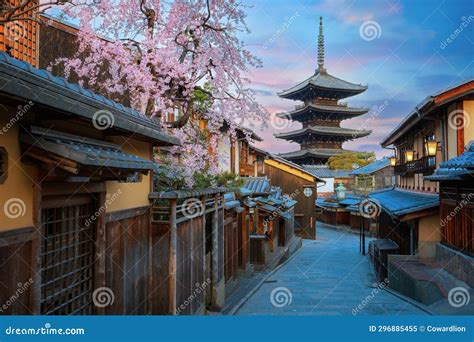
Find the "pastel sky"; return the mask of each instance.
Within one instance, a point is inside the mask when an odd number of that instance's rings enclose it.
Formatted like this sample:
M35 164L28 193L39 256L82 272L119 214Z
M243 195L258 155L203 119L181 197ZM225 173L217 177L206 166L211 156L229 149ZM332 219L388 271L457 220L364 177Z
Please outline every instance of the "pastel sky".
M388 155L391 151L380 148L379 142L426 96L474 76L474 6L472 0L447 1L443 0L327 0L316 1L300 0L254 0L245 2L249 4L247 21L251 34L241 36L247 46L263 63L263 67L252 71L253 88L257 90L259 102L266 107L273 117L276 113L291 110L300 102L281 99L275 94L294 85L312 75L317 65L317 40L319 16L323 16L325 41L325 66L330 74L354 83L368 84L368 89L365 93L346 99L350 106L372 108L368 114L354 119L343 121L342 126L349 128L366 128L374 130L370 136L345 143L343 148L361 151L375 151L378 156ZM256 145L271 152L285 152L299 149L298 145L274 138L273 134L279 131L271 126L264 130L254 126L255 131L265 139ZM359 32L362 24L370 20L376 36ZM301 127L297 122L280 131L287 131ZM451 42L446 42L450 36L454 37Z

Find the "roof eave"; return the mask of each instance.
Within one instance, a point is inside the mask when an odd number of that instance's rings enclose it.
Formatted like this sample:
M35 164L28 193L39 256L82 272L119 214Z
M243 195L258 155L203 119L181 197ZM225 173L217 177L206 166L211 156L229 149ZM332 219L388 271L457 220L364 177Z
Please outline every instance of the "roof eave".
M96 99L101 97L86 89L82 90L86 93L92 93L96 97L91 97L75 91L31 72L10 64L6 64L2 62L0 65L0 92L6 95L29 100L44 106L50 107L57 111L78 116L91 122L95 114L101 110L107 110L113 115L114 123L109 129L116 129L125 131L137 136L141 136L147 140L151 140L156 142L163 146L179 145L180 141L175 137L169 135L161 131L161 127L153 122L149 119L135 117L120 109L103 102ZM117 107L126 108L118 104ZM111 103L112 101L105 99Z

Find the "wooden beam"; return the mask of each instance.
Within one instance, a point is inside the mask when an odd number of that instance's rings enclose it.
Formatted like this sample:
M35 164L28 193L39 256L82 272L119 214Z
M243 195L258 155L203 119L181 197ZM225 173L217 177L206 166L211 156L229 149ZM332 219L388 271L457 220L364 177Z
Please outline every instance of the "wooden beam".
M177 251L177 221L176 223L177 209L176 211L177 203L174 199L170 201L170 235L169 254L168 258L169 288L169 310L170 315L176 315L177 313Z
M84 193L88 194L97 192L101 192L105 191L105 184L102 182L75 183L63 183L60 182L56 183L45 183L43 193L41 194L46 195L51 195L72 194L70 193L79 194L84 194Z
M435 97L434 101L436 105L449 100L460 95L473 89L474 89L474 81L472 81L455 88L441 94Z
M6 247L18 244L27 242L32 240L32 236L34 231L34 227L23 227L25 228L13 229L9 230L0 232L0 247Z

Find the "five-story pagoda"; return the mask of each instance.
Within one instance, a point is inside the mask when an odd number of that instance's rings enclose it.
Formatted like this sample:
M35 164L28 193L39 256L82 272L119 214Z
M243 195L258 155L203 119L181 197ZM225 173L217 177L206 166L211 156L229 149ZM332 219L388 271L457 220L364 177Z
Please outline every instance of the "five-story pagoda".
M298 143L302 148L298 151L280 154L281 157L299 164L325 164L330 157L345 152L341 147L345 141L370 135L371 130L354 130L340 127L340 121L368 113L368 108L358 108L348 107L346 103L339 102L339 100L362 93L368 87L345 81L328 74L324 66L324 39L322 23L322 17L320 17L318 44L318 67L314 75L297 85L278 94L281 98L303 101L303 105L297 106L292 112L276 114L280 118L288 119L302 123L303 128L290 132L275 134L276 137Z

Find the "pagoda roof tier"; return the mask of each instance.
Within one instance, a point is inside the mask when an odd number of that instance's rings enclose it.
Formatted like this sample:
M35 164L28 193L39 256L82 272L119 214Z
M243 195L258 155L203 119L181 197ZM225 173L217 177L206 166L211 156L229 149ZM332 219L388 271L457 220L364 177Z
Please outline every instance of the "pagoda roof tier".
M365 91L368 87L363 85L357 84L342 80L327 73L325 69L320 70L319 67L313 75L304 81L293 87L279 93L278 94L280 97L288 99L306 101L319 97L323 98L342 99L359 94Z
M313 148L309 149L304 149L296 151L285 153L279 154L280 157L290 160L296 160L308 158L319 158L326 159L333 156L338 155L344 152L353 152L351 151L342 149L320 148Z
M334 136L349 139L360 138L368 135L373 131L369 130L357 130L345 128L329 126L308 126L308 127L293 131L275 134L275 137L282 139L292 140L299 137L303 137L308 135L319 136Z
M340 118L342 120L354 117L365 114L370 110L367 108L360 108L350 107L338 105L330 105L312 104L314 103L298 107L294 110L290 112L277 114L277 117L294 120L295 121L300 121L300 122L309 120L315 117L321 116L326 117L331 116Z

